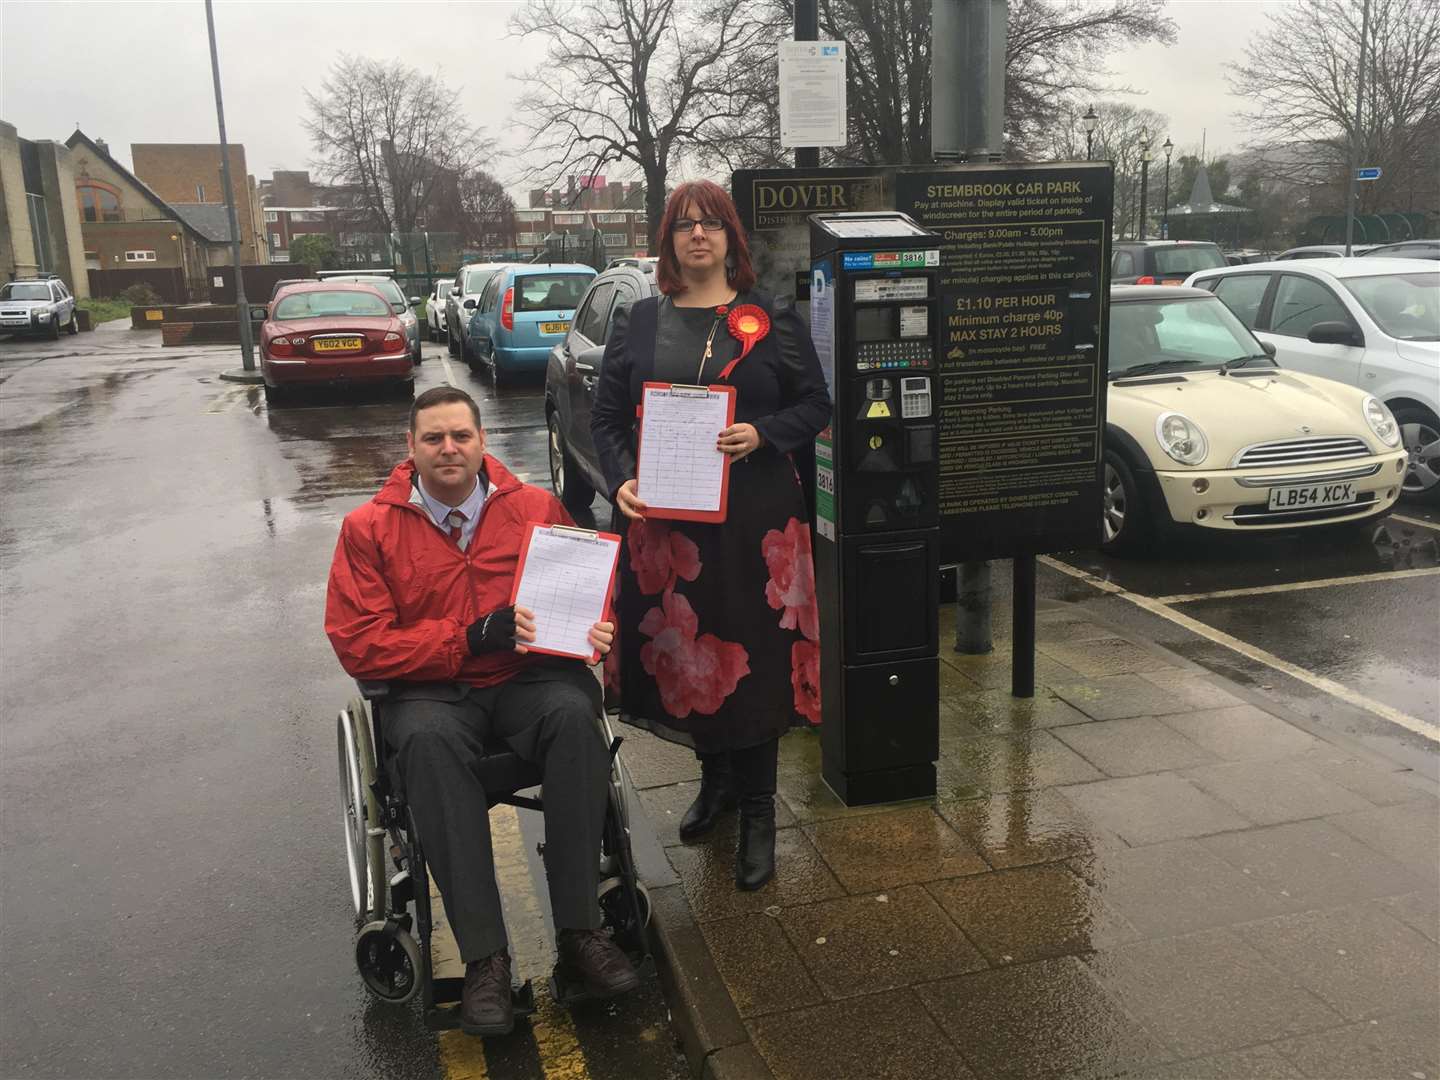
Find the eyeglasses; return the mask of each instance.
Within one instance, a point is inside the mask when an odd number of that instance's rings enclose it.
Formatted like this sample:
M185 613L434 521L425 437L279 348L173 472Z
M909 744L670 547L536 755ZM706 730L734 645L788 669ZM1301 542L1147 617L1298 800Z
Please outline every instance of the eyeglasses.
M724 223L721 218L712 216L699 219L681 218L675 220L672 224L672 231L676 233L691 233L697 224L706 232L712 232L721 231L724 227Z

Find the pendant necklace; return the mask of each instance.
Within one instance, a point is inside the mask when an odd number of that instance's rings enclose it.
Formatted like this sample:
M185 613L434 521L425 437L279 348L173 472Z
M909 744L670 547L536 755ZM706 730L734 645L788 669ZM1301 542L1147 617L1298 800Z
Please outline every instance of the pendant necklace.
M706 363L713 357L713 342L717 331L722 321L722 316L717 315L707 337L704 351L697 369L696 384L702 385L701 380Z

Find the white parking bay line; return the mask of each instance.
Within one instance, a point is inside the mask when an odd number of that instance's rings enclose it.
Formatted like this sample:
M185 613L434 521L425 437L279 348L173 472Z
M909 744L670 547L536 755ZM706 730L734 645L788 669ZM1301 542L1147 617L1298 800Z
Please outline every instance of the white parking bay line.
M455 376L450 364L447 356L441 354L440 360L446 375L446 383L453 387L458 385L456 381Z
M1204 600L1258 595L1346 585L1387 581L1440 575L1440 566L1393 571L1387 571L1350 576L1264 586L1218 590L1204 593L1178 594L1155 598L1158 603L1172 605Z
M1394 513L1390 513L1389 519L1403 522L1409 524L1433 530L1440 531L1440 523L1431 522Z
M1383 703L1376 701L1341 684L1293 664L1275 655L1207 625L1173 609L1160 600L1127 591L1122 587L1048 556L1040 556L1038 561L1055 570L1083 581L1102 591L1122 597L1139 607L1250 659L1283 673L1436 743L1440 743L1440 726L1412 716Z

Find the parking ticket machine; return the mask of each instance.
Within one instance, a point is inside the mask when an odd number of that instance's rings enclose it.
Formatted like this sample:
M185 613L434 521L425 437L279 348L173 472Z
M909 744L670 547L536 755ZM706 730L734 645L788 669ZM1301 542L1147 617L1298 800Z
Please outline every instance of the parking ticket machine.
M823 214L811 216L810 328L834 401L833 422L816 442L816 582L821 640L822 773L827 784L849 806L934 795L938 752L938 664L939 304L937 292L941 239L900 212Z

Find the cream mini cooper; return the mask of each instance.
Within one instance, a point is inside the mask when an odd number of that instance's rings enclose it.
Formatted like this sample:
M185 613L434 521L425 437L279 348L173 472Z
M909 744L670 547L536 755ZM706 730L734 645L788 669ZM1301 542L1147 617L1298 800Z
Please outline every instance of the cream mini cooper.
M1401 490L1406 459L1397 422L1383 403L1360 390L1320 377L1285 370L1220 299L1203 290L1183 287L1114 286L1111 295L1108 373L1108 418L1104 454L1103 549L1116 554L1142 550L1157 532L1184 526L1236 531L1364 524L1389 512Z

